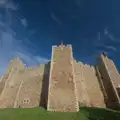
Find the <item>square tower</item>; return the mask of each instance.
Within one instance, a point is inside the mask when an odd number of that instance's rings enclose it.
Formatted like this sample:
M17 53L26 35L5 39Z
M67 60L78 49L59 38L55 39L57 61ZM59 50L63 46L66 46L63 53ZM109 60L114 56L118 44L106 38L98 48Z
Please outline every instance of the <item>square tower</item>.
M105 54L101 54L98 60L99 60L98 63L98 67L101 75L101 79L103 83L103 85L105 89L106 95L107 93L106 99L106 103L107 107L112 108L118 108L120 105L120 98L116 88L117 88L119 83L120 77L116 68L112 60L108 58Z
M79 110L78 102L77 97L77 93L75 79L74 74L73 59L72 50L72 46L70 45L65 46L62 44L59 46L53 46L52 49L51 63L49 83L48 100L47 110L51 111L68 112L75 112Z

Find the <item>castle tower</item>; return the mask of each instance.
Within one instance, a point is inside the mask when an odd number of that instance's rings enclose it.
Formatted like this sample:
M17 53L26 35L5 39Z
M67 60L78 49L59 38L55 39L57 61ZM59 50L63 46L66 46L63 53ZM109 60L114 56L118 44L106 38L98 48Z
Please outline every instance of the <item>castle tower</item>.
M10 72L12 68L17 69L24 69L25 66L24 65L20 59L16 56L12 59L14 60L11 60L7 67L6 72L5 70L5 74Z
M71 45L66 45L68 46L63 45L63 43L62 41L60 46L52 46L51 66L50 71L49 85L48 98L47 110L52 111L69 112L75 112L79 110L78 102L77 97L76 87L74 73L73 64L72 47Z
M120 104L120 100L116 87L117 89L117 87L120 82L119 83L120 77L116 68L112 60L109 59L105 54L101 54L101 56L100 56L98 65L99 69L102 79L105 90L107 94L107 100L106 98L107 102L106 100L107 107L113 108L114 107L118 107Z
M20 59L16 56L10 61L10 64L9 62L8 66L2 78L0 85L0 108L5 108L10 107L11 109L14 105L14 102L16 95L17 92L20 84L21 80L18 79L18 74L19 70L23 70L24 69L24 65Z

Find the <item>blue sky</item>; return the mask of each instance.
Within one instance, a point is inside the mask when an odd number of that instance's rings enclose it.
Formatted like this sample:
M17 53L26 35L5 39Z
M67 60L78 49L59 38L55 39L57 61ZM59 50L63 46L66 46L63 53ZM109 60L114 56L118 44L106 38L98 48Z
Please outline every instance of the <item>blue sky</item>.
M28 65L36 65L41 63L45 63L50 60L51 54L51 49L52 45L59 45L61 40L63 40L64 44L72 44L73 50L74 58L89 64L94 64L96 56L98 53L103 51L107 52L108 56L112 58L116 64L119 70L120 68L120 64L119 60L120 56L120 16L119 12L120 10L120 0L0 0L0 74L2 74L6 67L9 61L17 54L23 62Z

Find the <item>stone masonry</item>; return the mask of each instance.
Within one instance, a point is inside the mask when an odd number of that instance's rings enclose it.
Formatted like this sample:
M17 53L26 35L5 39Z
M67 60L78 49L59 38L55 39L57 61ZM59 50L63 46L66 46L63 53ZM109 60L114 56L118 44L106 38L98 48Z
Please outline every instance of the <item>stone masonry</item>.
M57 46L53 47L53 55L51 61L50 81L49 85L48 102L48 107L47 109L51 111L58 111L65 112L63 111L72 112L78 111L78 106L79 108L77 101L77 96L75 92L75 84L76 84L74 80L75 80L74 77L73 68L72 63L73 65L72 57L71 52L72 54L71 47L72 46L66 46L56 47Z
M100 54L97 64L92 66L83 63L74 59L73 60L72 46L70 45L66 46L62 44L58 46L53 46L52 49L51 61L45 64L41 64L37 66L25 66L22 62L18 57L14 57L10 62L6 70L2 76L0 76L0 108L21 108L40 107L40 106L44 107L49 111L72 112L76 112L79 110L79 106L99 107L104 108L106 107L111 108L120 108L120 76L118 71L113 61L104 54Z

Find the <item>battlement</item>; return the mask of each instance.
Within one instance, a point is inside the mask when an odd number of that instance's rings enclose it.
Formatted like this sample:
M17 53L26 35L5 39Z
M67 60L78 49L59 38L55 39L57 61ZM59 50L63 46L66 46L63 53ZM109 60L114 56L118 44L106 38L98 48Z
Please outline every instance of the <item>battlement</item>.
M73 46L70 44L68 45L60 45L56 46L58 45L53 45L52 48L57 48L66 47L64 48L69 47L69 48Z
M80 61L78 61L74 59L74 62L78 65L86 67L94 67L94 65L90 65Z

